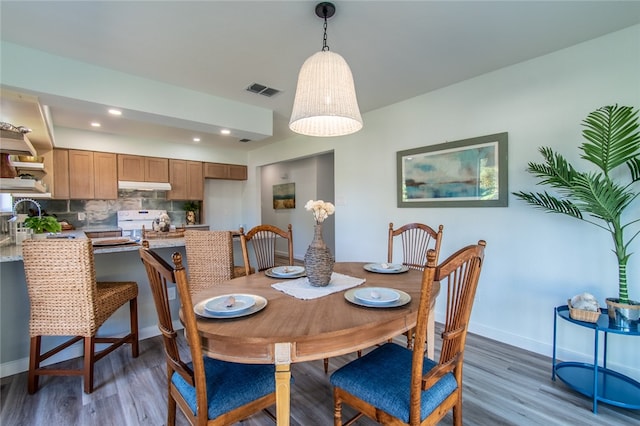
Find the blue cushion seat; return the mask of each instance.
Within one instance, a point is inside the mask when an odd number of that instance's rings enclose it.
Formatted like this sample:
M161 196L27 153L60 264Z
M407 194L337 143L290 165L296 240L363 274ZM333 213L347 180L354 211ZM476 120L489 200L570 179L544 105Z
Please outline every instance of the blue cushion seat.
M333 373L330 378L331 384L378 408L407 423L409 422L410 402L410 387L413 351L392 343L386 343L366 355L347 364ZM425 418L458 387L454 374L448 373L429 389L422 392L421 405L421 422ZM438 364L425 357L423 366L425 374Z
M204 356L204 365L207 387L208 409L208 419L214 419L223 414L271 393L275 391L275 370L274 365L242 364L222 361L210 358ZM177 372L172 375L172 382L185 399L195 415L196 409L196 389L187 383Z

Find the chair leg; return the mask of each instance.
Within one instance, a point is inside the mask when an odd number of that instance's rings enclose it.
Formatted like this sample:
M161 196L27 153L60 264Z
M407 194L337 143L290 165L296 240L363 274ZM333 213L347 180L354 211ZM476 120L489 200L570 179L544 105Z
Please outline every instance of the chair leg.
M341 413L342 403L340 399L334 390L333 394L334 404L334 426L342 426L342 415Z
M95 336L91 336L89 337L84 337L84 361L83 369L84 391L85 393L89 394L93 392L94 367L95 361Z
M138 323L137 302L137 298L132 298L129 303L130 311L130 326L132 337L131 347L132 351L132 357L137 358L139 354L139 346Z
M177 405L175 400L171 394L171 384L169 384L169 388L167 398L168 396L168 407L167 422L167 426L175 426L176 418L176 411ZM170 377L169 380L170 382Z
M323 360L324 372L326 375L328 372L329 360L328 358L324 358Z
M38 381L39 377L36 372L40 365L41 336L35 336L30 338L30 357L29 361L28 382L28 394L34 394L38 389Z

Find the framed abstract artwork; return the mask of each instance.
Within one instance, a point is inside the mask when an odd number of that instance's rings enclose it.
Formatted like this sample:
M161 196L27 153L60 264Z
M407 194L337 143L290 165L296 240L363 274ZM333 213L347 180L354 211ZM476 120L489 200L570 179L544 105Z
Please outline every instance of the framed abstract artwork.
M277 210L278 209L291 209L295 208L295 183L288 183L284 184L273 185L273 208Z
M399 207L508 207L508 154L508 136L507 132L455 141L397 152L397 202Z

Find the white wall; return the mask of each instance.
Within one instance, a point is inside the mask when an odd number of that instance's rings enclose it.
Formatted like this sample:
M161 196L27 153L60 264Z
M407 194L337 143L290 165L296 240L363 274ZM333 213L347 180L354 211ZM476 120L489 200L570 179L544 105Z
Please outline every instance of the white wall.
M471 331L546 355L551 355L553 330L553 308L577 293L589 290L603 304L606 297L617 296L617 269L609 234L588 224L566 217L541 213L510 195L508 208L396 208L396 151L501 132L509 133L509 191L541 189L525 170L528 161L541 161L538 146L549 146L562 153L571 161L578 160L578 147L582 142L580 123L590 111L609 104L640 106L640 26L635 26L576 46L447 87L364 115L364 129L356 134L339 138L319 138L297 137L249 153L249 178L242 206L249 216L246 221L258 222L261 202L258 171L260 166L333 150L335 155L336 239L336 259L340 261L382 259L386 255L387 223L425 222L433 226L444 224L443 259L458 248L481 239L487 239L486 260L472 317ZM609 365L640 379L639 341L614 335L609 338ZM564 322L559 329L559 356L566 359L588 359L592 356L593 334ZM640 237L629 248L635 254L628 267L631 297L640 301ZM640 211L640 200L636 201L634 212ZM439 307L438 316L441 321L443 313Z

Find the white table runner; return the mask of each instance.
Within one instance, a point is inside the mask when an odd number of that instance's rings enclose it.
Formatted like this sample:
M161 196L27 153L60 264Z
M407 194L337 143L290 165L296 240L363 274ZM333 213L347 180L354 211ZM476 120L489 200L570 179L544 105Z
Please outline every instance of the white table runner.
M313 299L325 296L337 292L345 290L363 284L366 280L363 278L357 278L334 272L332 272L330 283L324 287L318 287L310 284L308 278L304 277L292 280L272 284L273 288L300 299L305 300Z

